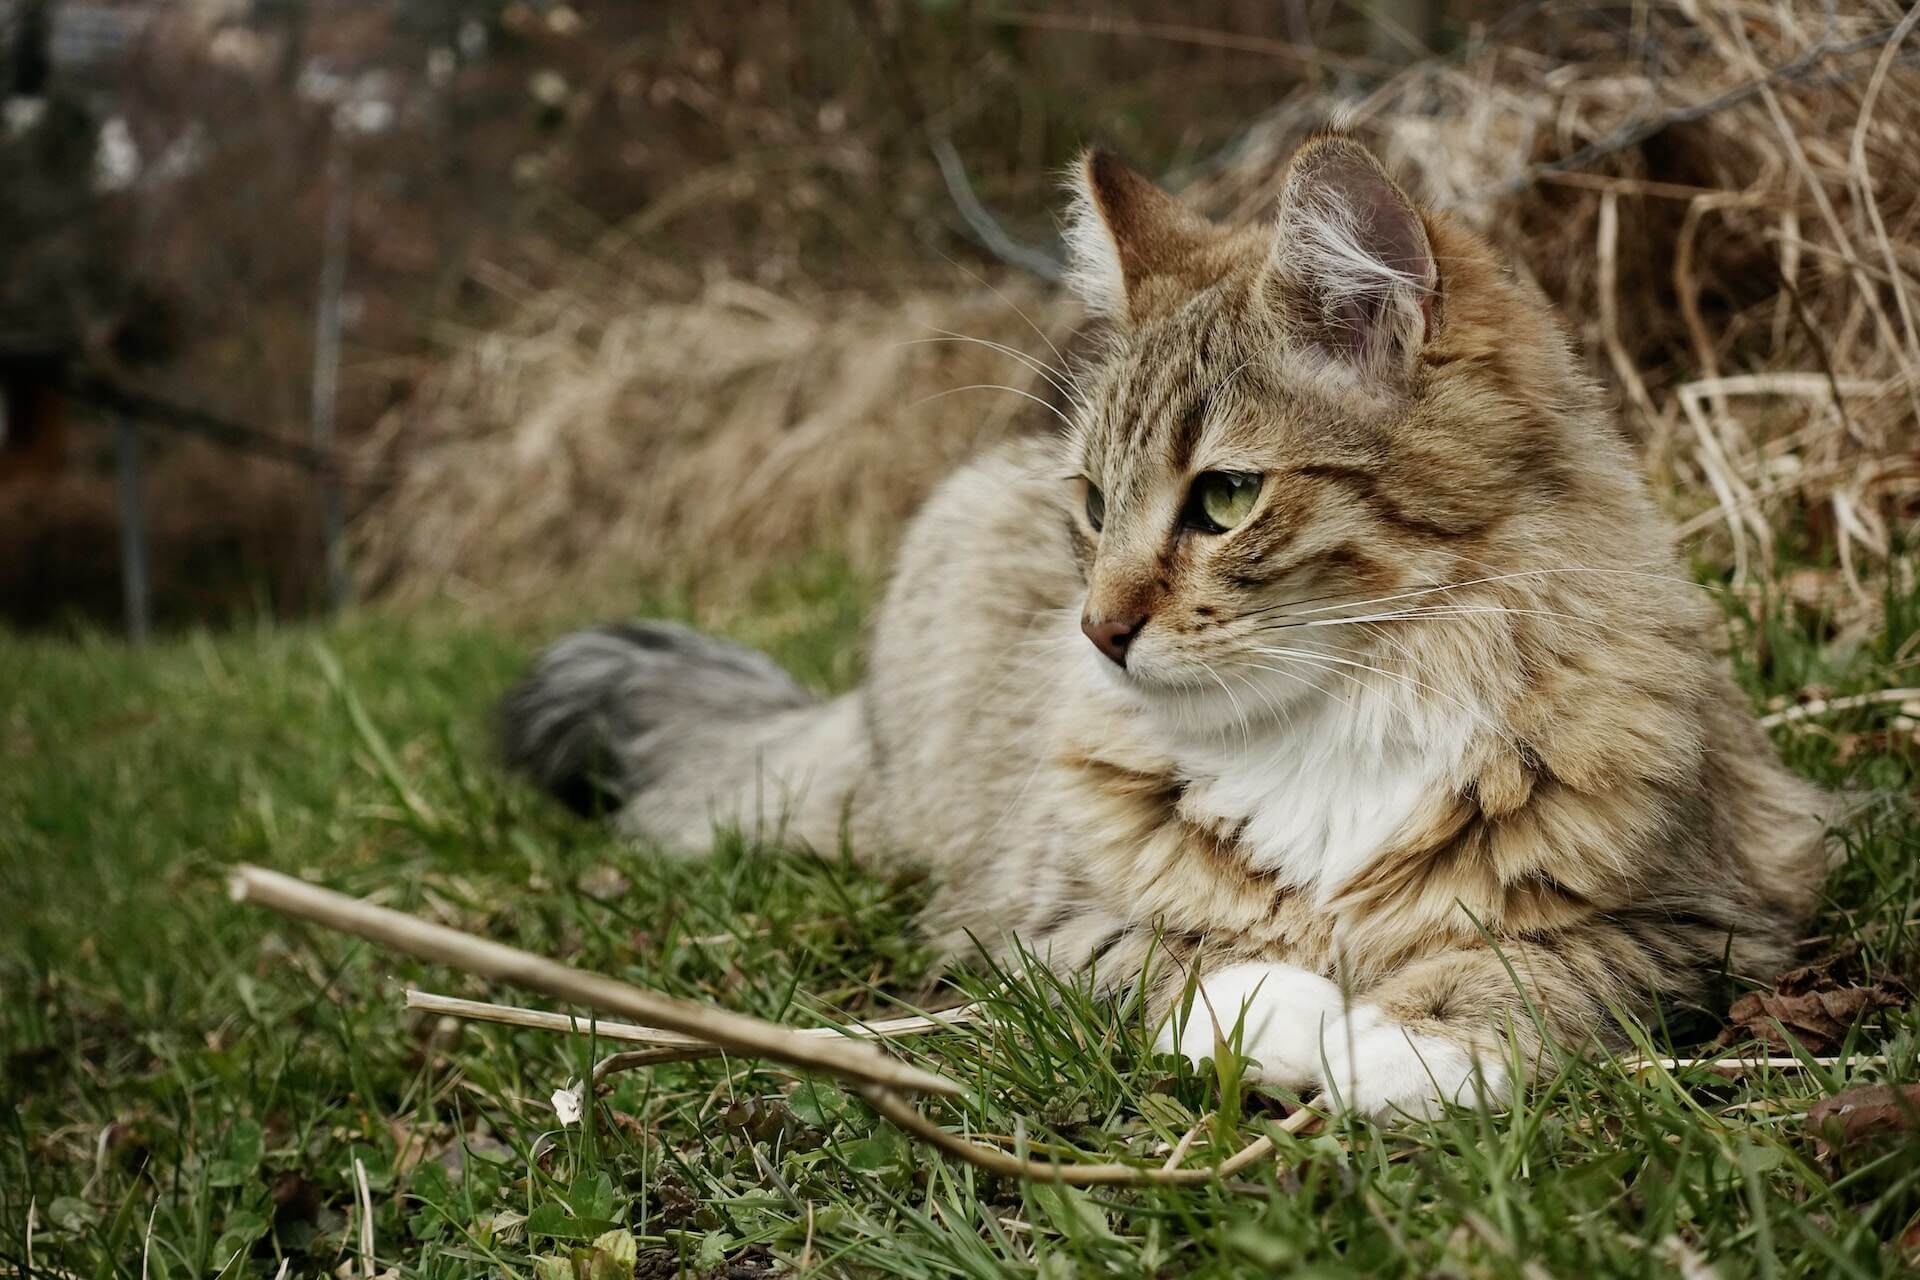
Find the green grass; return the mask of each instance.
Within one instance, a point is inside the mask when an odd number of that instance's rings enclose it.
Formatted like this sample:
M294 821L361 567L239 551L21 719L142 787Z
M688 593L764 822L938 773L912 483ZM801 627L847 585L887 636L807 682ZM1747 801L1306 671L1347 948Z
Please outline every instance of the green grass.
M999 1275L1632 1276L1681 1274L1696 1256L1734 1276L1895 1274L1920 1200L1920 1147L1896 1143L1822 1159L1803 1123L1809 1103L1852 1082L1920 1079L1914 1013L1877 1014L1850 1047L1892 1063L1723 1082L1699 1070L1629 1076L1606 1063L1574 1066L1501 1116L1463 1110L1438 1123L1280 1137L1280 1157L1226 1182L1179 1190L1077 1192L989 1177L912 1145L839 1088L750 1061L686 1064L616 1076L585 1127L557 1131L546 1099L590 1060L592 1045L541 1033L441 1024L402 1011L402 988L516 998L226 901L220 868L249 859L673 993L802 1024L829 1008L885 1013L987 991L992 975L937 976L911 925L925 887L880 882L836 861L771 855L725 839L705 861L668 861L625 846L500 776L489 755L487 708L542 631L370 613L332 627L187 635L132 654L109 638L0 638L0 1125L0 1268L89 1277L313 1274L362 1264L352 1212L356 1158L369 1174L378 1265L410 1276L523 1275L615 1224L637 1237L640 1275L746 1275L767 1269L905 1276ZM1011 982L992 1028L916 1041L908 1053L972 1087L965 1099L929 1107L948 1126L1145 1161L1211 1113L1193 1162L1213 1161L1272 1124L1278 1108L1148 1052L1138 1007ZM1868 805L1817 930L1860 941L1875 973L1913 978L1920 870L1912 733L1848 742L1844 731L1887 725L1888 709L1841 716L1780 738L1796 768L1889 797ZM1817 616L1733 620L1742 677L1760 699L1815 685L1840 693L1914 683L1920 599L1891 599L1883 631L1837 644ZM865 585L814 572L787 584L730 627L826 688L854 680Z

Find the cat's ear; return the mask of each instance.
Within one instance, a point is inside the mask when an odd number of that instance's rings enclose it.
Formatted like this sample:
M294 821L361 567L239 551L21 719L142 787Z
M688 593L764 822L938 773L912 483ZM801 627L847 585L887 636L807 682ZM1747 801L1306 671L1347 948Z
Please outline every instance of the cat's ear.
M1348 368L1373 390L1390 391L1404 385L1413 373L1427 337L1439 282L1435 258L1421 213L1365 147L1340 135L1324 135L1308 141L1294 156L1283 184L1275 237L1267 267L1270 284L1288 322L1310 342Z
M1092 313L1125 322L1141 320L1159 307L1191 291L1193 275L1205 249L1220 237L1219 229L1152 182L1107 153L1092 149L1083 155L1068 176L1072 198L1066 214L1064 233L1069 259L1067 280Z

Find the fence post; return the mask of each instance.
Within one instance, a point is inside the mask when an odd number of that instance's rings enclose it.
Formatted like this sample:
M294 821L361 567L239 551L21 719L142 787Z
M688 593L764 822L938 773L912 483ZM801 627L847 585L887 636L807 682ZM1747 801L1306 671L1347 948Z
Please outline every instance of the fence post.
M125 626L129 642L137 647L146 644L150 629L150 606L147 535L143 505L141 445L138 428L129 415L114 414L118 476L118 502L121 531L121 551Z
M336 124L330 145L328 168L329 191L314 339L310 433L311 443L320 454L327 468L316 473L328 604L333 611L341 610L348 600L349 584L343 529L344 521L339 473L332 467L341 340L342 302L349 244L351 204L351 153Z

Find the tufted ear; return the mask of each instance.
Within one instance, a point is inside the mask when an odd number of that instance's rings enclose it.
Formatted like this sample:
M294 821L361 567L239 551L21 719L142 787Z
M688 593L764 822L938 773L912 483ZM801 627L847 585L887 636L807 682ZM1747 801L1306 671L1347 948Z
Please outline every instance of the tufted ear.
M1206 281L1197 278L1206 249L1221 238L1221 230L1109 154L1095 150L1086 152L1068 176L1072 197L1066 216L1065 239L1069 256L1068 281L1093 313L1125 322L1139 320Z
M1286 317L1310 341L1375 390L1398 390L1412 376L1428 331L1440 279L1422 215L1367 149L1342 135L1322 135L1304 144L1292 159L1283 185L1276 231L1266 271Z

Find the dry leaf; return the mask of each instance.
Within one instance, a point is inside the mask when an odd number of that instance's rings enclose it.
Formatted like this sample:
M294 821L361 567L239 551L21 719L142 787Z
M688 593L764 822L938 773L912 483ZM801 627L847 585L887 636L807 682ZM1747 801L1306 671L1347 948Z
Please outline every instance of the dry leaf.
M1861 962L1858 947L1846 945L1807 965L1782 973L1775 981L1773 992L1751 992L1737 999L1728 1012L1729 1024L1715 1041L1723 1046L1751 1039L1780 1050L1790 1048L1788 1037L1808 1053L1820 1054L1834 1051L1861 1016L1876 1009L1903 1007L1906 993L1894 982L1873 981Z
M1832 990L1861 983L1866 976L1858 962L1859 948L1853 943L1836 948L1815 961L1780 974L1774 981L1775 992L1785 995L1796 995L1817 990Z
M1889 989L1876 985L1812 991L1800 994L1750 993L1737 999L1729 1011L1729 1026L1721 1031L1716 1043L1722 1046L1755 1039L1770 1047L1788 1049L1796 1045L1813 1055L1836 1051L1858 1019L1872 1010L1901 1007L1902 1000Z
M1823 1158L1890 1135L1920 1135L1920 1084L1894 1086L1880 1085L1855 1087L1820 1101L1809 1110L1807 1129L1814 1135L1819 1156Z

